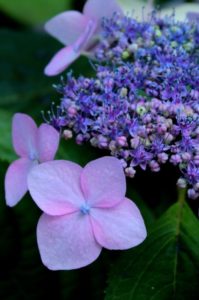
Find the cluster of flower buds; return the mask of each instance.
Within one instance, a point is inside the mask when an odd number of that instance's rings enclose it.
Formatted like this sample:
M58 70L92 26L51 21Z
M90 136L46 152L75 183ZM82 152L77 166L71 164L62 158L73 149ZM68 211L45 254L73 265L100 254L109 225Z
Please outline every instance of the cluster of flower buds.
M140 22L130 17L119 16L115 14L111 19L103 19L103 38L95 53L96 58L98 62L96 66L96 76L92 78L86 78L82 76L77 79L73 77L71 73L57 87L58 92L62 94L60 106L57 115L50 115L50 123L55 127L65 131L67 138L71 137L73 132L78 144L89 141L95 147L109 150L111 154L121 160L127 176L134 177L138 166L143 169L150 168L153 172L158 172L163 164L169 162L178 167L181 172L181 176L177 183L180 188L188 187L188 197L195 199L199 196L199 72L198 64L199 46L199 25L195 23L181 22L176 22L173 17L161 19L154 15L149 20Z

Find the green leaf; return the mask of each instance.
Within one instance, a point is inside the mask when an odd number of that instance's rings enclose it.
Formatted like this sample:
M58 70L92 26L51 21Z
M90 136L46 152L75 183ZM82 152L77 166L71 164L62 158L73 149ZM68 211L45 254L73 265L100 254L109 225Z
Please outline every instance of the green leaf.
M198 279L199 277L199 222L194 215L188 206L184 201L180 201L172 206L152 227L149 235L143 244L138 247L126 252L113 268L109 280L109 284L105 300L169 300L173 299L178 300L199 299Z
M155 220L155 217L153 212L140 196L132 186L132 179L128 179L130 180L127 180L127 197L132 200L133 200L140 210L143 217L146 225L148 227L152 225Z
M41 23L47 20L57 14L65 10L69 10L72 6L73 0L33 0L0 0L0 9L1 9L9 15L19 21L23 23L33 25Z
M21 111L19 110L28 111L40 111L45 104L49 101L49 97L53 91L52 84L55 79L44 77L43 70L45 65L56 50L57 43L43 34L34 33L30 31L18 32L7 30L0 30L0 36L1 41L0 48L0 67L2 71L0 75L0 107L8 109L12 111Z
M0 159L3 161L12 162L15 158L16 160L16 156L15 154L12 146L11 135L11 130L12 114L5 110L1 110L0 108L0 137L1 135L0 142Z
M79 164L83 166L86 164L90 161L99 157L100 155L98 150L96 149L87 144L79 145L76 144L74 140L75 139L72 139L67 141L63 140L61 142L58 152L56 156L57 159L63 159L72 161Z
M0 74L0 107L13 112L21 111L22 112L30 113L34 116L39 117L41 122L42 120L40 112L42 110L49 109L51 102L55 100L57 96L60 97L52 86L53 83L60 83L59 77L50 78L44 75L43 72L44 68L56 51L60 48L60 44L56 42L56 40L44 34L30 31L24 31L18 32L2 29L4 30L0 30L0 68L2 71ZM77 76L81 72L90 73L92 70L87 58L82 57L71 66ZM67 69L65 73L66 73L71 69Z

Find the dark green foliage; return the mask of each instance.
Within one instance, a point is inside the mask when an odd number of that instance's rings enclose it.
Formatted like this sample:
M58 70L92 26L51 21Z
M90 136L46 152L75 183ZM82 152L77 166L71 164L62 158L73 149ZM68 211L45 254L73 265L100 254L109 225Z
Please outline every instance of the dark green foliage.
M199 298L198 282L199 276L199 222L185 202L181 201L172 206L153 226L148 237L142 245L125 253L123 253L118 263L113 268L109 280L109 285L107 292L106 300L143 300L148 299L158 300L177 299L175 300L195 299Z

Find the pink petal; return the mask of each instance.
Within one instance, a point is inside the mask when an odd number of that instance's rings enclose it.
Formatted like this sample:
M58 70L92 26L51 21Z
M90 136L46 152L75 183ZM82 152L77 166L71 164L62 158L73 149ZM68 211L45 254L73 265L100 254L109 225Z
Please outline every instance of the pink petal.
M33 199L40 208L46 213L53 216L67 214L79 210L81 206L85 203L85 201L80 188L80 173L82 172L82 168L78 165L72 162L59 160L60 161L56 161L46 162L41 164L34 168L30 173L28 177L28 187L31 195Z
M13 145L15 150L18 155L24 157L28 157L31 159L33 159L37 157L37 151L36 153L37 143L36 137L37 131L37 127L35 123L31 117L25 114L20 113L16 113L13 118L12 129Z
M146 237L146 230L144 222L139 210L134 203L130 200L125 198L122 202L112 208L107 209L99 208L92 208L91 213L91 220L95 237L98 243L103 247L109 249L128 249L132 247L136 246L142 242Z
M47 124L43 124L39 127L38 132L38 147L39 161L42 162L49 161L53 160L58 148L59 144L59 134L57 130L56 130L51 126Z
M21 158L13 162L9 167L6 173L5 182L5 187L6 201L7 205L12 207L13 206L17 204L26 193L28 189L27 184L27 176L31 169L36 163L30 160L25 158Z
M101 24L101 19L104 17L112 17L113 13L116 12L122 14L122 10L116 0L108 0L88 0L85 5L83 11L83 12L88 18L92 18L99 21Z
M78 11L69 11L61 13L54 17L45 24L45 28L48 33L57 39L62 43L65 45L70 45L74 43L80 36L84 30L88 23L89 19Z
M75 51L73 46L69 46L64 48L63 48L55 54L55 55L51 60L50 62L46 67L44 71L44 73L48 76L53 76L57 75L62 72L73 62L80 56L81 52L77 51Z
M87 164L83 170L81 177L81 184L82 188L85 198L89 203L93 208L93 206L98 207L110 207L117 204L119 202L124 198L126 191L126 182L124 172L121 164L119 160L113 157L104 157L93 161Z
M87 52L88 55L90 51L89 48L95 43L93 39L93 38L95 35L95 33L98 23L92 20L89 20L89 21L83 32L80 37L76 41L73 45L73 48L75 52L81 51L82 52L88 51ZM92 50L91 51L92 53Z
M37 229L37 239L41 258L43 262L49 269L54 270L68 270L80 268L85 266L91 263L96 260L99 255L101 251L101 246L96 242L93 234L92 229L88 215L84 216L80 212L76 212L71 214L59 217L52 217L45 214L42 215L39 221Z

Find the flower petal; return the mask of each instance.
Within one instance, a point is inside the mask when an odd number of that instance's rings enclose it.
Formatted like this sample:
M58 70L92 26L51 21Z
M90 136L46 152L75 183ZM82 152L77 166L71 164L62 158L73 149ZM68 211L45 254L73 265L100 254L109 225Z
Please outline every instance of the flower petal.
M31 117L25 114L20 113L16 113L13 118L12 126L12 130L13 144L15 150L18 155L23 157L27 157L33 160L36 155L37 157L36 147L37 149L37 142L36 137L37 131L37 127L35 123Z
M119 202L124 198L126 191L126 182L124 172L122 166L120 162L117 158L111 157L104 157L93 161L87 164L83 170L81 177L81 184L82 188L85 198L91 206L100 207L110 207L117 204Z
M99 21L101 25L101 18L106 17L112 17L113 13L115 12L122 13L122 10L116 0L108 0L108 6L107 4L107 0L88 0L85 5L83 11L83 12L87 17L92 18Z
M6 201L7 205L12 207L13 206L17 204L26 193L28 191L27 182L27 178L28 174L33 166L35 165L35 162L25 158L21 158L13 162L9 167L6 173L5 180L5 189Z
M65 45L70 45L74 43L79 37L82 33L87 25L89 19L78 11L69 11L61 13L54 17L45 24L45 28L48 33L57 39L62 43Z
M98 243L103 247L109 249L128 249L137 245L141 243L146 237L146 230L144 222L139 210L134 203L130 200L125 198L121 203L116 206L112 208L107 209L99 208L92 208L91 215L91 220L95 237Z
M80 268L85 266L91 263L96 260L99 255L101 251L101 246L96 242L93 234L92 229L88 215L83 215L79 212L74 213L59 217L54 217L43 214L40 219L38 224L37 231L37 239L41 258L43 262L49 269L54 270L68 270Z
M198 12L191 11L186 14L187 18L190 22L199 22L199 6L198 8Z
M44 73L48 76L53 76L57 75L62 72L73 62L80 56L81 52L77 51L75 51L73 46L69 46L63 48L55 54L55 55L51 60L50 62L46 67L44 71Z
M56 130L51 126L47 124L43 124L39 127L38 132L38 147L39 161L42 162L49 161L53 160L58 148L59 144L59 134L57 130Z
M166 8L162 10L161 9L161 14L163 17L166 16L171 16L173 12L174 9L175 11L175 20L181 21L185 21L187 16L187 13L192 12L199 12L199 4L193 3L183 3L185 4L174 5L171 7Z
M78 165L72 162L59 160L60 161L56 161L46 162L41 164L34 168L30 173L28 177L28 187L31 195L33 199L40 208L46 213L53 216L67 214L75 211L79 209L85 202L80 187L80 173L82 172L82 168Z

